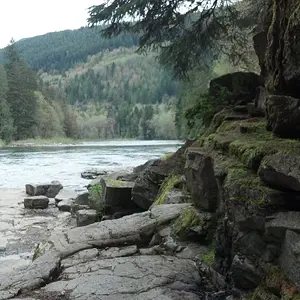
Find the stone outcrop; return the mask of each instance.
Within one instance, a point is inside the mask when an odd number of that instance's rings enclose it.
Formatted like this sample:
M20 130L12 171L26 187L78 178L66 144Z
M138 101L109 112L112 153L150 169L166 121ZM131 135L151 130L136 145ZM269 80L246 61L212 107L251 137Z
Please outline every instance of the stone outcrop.
M225 103L230 104L240 104L244 105L248 103L253 101L256 95L257 88L262 85L262 81L259 75L249 72L236 72L221 76L211 80L209 87L209 96L216 98L221 98Z
M28 197L24 198L24 207L28 209L44 209L48 208L49 202L49 198L45 196L31 196L33 197Z
M90 169L92 170L87 170L81 173L81 177L85 179L95 179L100 176L103 176L108 175L108 172L104 170Z
M281 137L286 138L296 138L300 137L300 100L292 97L287 96L269 95L266 100L266 114L268 122L267 128L275 134Z
M49 198L55 198L55 197L63 187L59 181L52 181L51 183L41 184L26 184L25 188L26 190L26 194L30 196L39 196L43 195L48 197Z
M188 190L191 194L192 200L195 206L205 210L214 212L217 208L218 202L218 188L217 183L214 172L213 162L212 158L204 153L190 150L187 155L187 159L185 169L186 185Z
M120 212L125 210L127 211L131 210L136 213L139 209L136 203L132 201L132 189L134 185L134 182L117 180L107 177L105 178L102 178L100 182L101 186L102 200L105 206L106 210L108 214L112 214L116 212Z
M299 156L293 155L274 154L276 155L267 156L263 159L258 172L262 180L271 186L279 189L300 192L300 163Z

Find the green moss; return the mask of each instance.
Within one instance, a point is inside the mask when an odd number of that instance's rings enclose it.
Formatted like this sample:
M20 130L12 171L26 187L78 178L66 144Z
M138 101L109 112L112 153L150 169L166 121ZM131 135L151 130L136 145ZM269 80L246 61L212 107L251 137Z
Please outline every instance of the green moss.
M40 244L38 244L35 249L32 260L33 261L35 260L42 255L41 254Z
M89 206L97 211L100 219L104 214L105 210L105 206L103 200L103 193L102 186L101 184L98 184L94 185L89 188Z
M173 152L169 152L171 153L168 153L162 156L161 159L162 160L164 161L172 157L174 153Z
M190 208L185 210L179 218L177 218L173 225L172 229L174 234L181 240L186 240L190 238L192 233L197 226L197 240L206 243L210 242L213 236L214 228L214 219L210 213L197 212L194 208Z
M215 253L213 249L211 249L211 250L202 256L201 258L204 263L209 266L212 266L214 262L215 258Z
M105 181L107 182L107 184L113 187L119 188L126 187L128 186L128 182L119 180L116 180L111 178L107 178Z
M163 182L161 186L157 197L154 203L154 205L161 205L165 203L166 195L177 185L181 182L181 176L177 175L171 175Z
M270 190L268 187L266 187L258 176L245 168L235 167L230 167L228 171L224 186L229 196L230 200L235 201L243 202L253 206L264 206L267 202L268 197Z

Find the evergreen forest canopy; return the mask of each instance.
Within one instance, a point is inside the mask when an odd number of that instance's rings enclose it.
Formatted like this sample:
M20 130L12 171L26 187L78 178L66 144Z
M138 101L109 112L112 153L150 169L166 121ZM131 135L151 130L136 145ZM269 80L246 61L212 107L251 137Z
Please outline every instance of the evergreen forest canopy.
M204 14L207 26L203 29L198 21L204 16L194 6L185 14L178 13L175 5L173 14L169 14L171 7L166 4L173 1L140 1L140 8L130 6L132 1L127 1L135 23L122 22L122 18L128 19L128 13L118 1L109 1L105 4L91 8L89 22L95 27L52 33L11 43L8 47L0 52L0 94L0 139L7 141L34 138L48 139L61 137L87 139L133 138L148 139L165 139L184 138L191 134L198 134L203 125L201 114L192 128L188 128L187 112L205 99L205 94L210 79L233 70L257 69L257 62L252 50L244 54L245 44L239 47L233 41L250 43L249 39L245 39L245 33L250 28L248 18L243 18L243 24L239 30L232 24L236 24L237 8L233 5L224 4L225 14L221 13L223 6L218 3L208 14ZM227 52L233 53L235 49L233 64L225 63ZM154 11L149 10L147 18L142 20L147 2ZM225 21L229 17L236 21L229 26ZM206 105L204 110L214 110L213 104ZM217 16L217 25L212 22L213 16ZM99 26L104 21L108 21L110 25ZM137 8L140 13L140 19L136 18ZM225 35L232 37L224 42ZM152 49L145 54L143 50ZM216 35L210 35L216 29ZM204 46L198 41L205 41ZM174 81L174 74L179 80ZM112 5L117 5L114 11ZM150 20L155 17L156 22ZM217 46L213 46L217 39Z

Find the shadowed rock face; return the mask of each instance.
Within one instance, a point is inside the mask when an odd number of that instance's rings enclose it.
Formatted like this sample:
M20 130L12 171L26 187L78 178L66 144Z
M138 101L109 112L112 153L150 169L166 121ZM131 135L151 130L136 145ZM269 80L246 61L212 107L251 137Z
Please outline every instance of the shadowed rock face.
M266 83L269 90L278 94L283 94L299 98L300 94L299 85L300 87L300 61L299 57L300 51L300 12L298 0L269 0L264 3L266 7L264 21L257 29L257 33L254 38L254 45Z

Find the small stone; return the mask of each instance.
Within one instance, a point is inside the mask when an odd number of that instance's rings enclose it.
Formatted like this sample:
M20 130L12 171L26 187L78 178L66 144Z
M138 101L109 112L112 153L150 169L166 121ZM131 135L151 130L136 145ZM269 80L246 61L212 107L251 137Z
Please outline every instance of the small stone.
M49 202L49 198L45 196L31 196L33 197L28 197L24 198L24 207L28 209L44 209L48 208Z
M58 203L61 201L71 199L76 199L77 195L78 195L75 191L66 189L62 189L59 193L55 198L55 202Z
M61 211L67 212L71 212L71 208L73 203L74 203L74 200L70 199L66 199L68 200L64 200L60 201L57 205L57 208Z
M77 227L80 227L89 225L94 223L98 221L98 215L96 210L91 210L92 209L88 210L81 210L76 213L76 214Z

